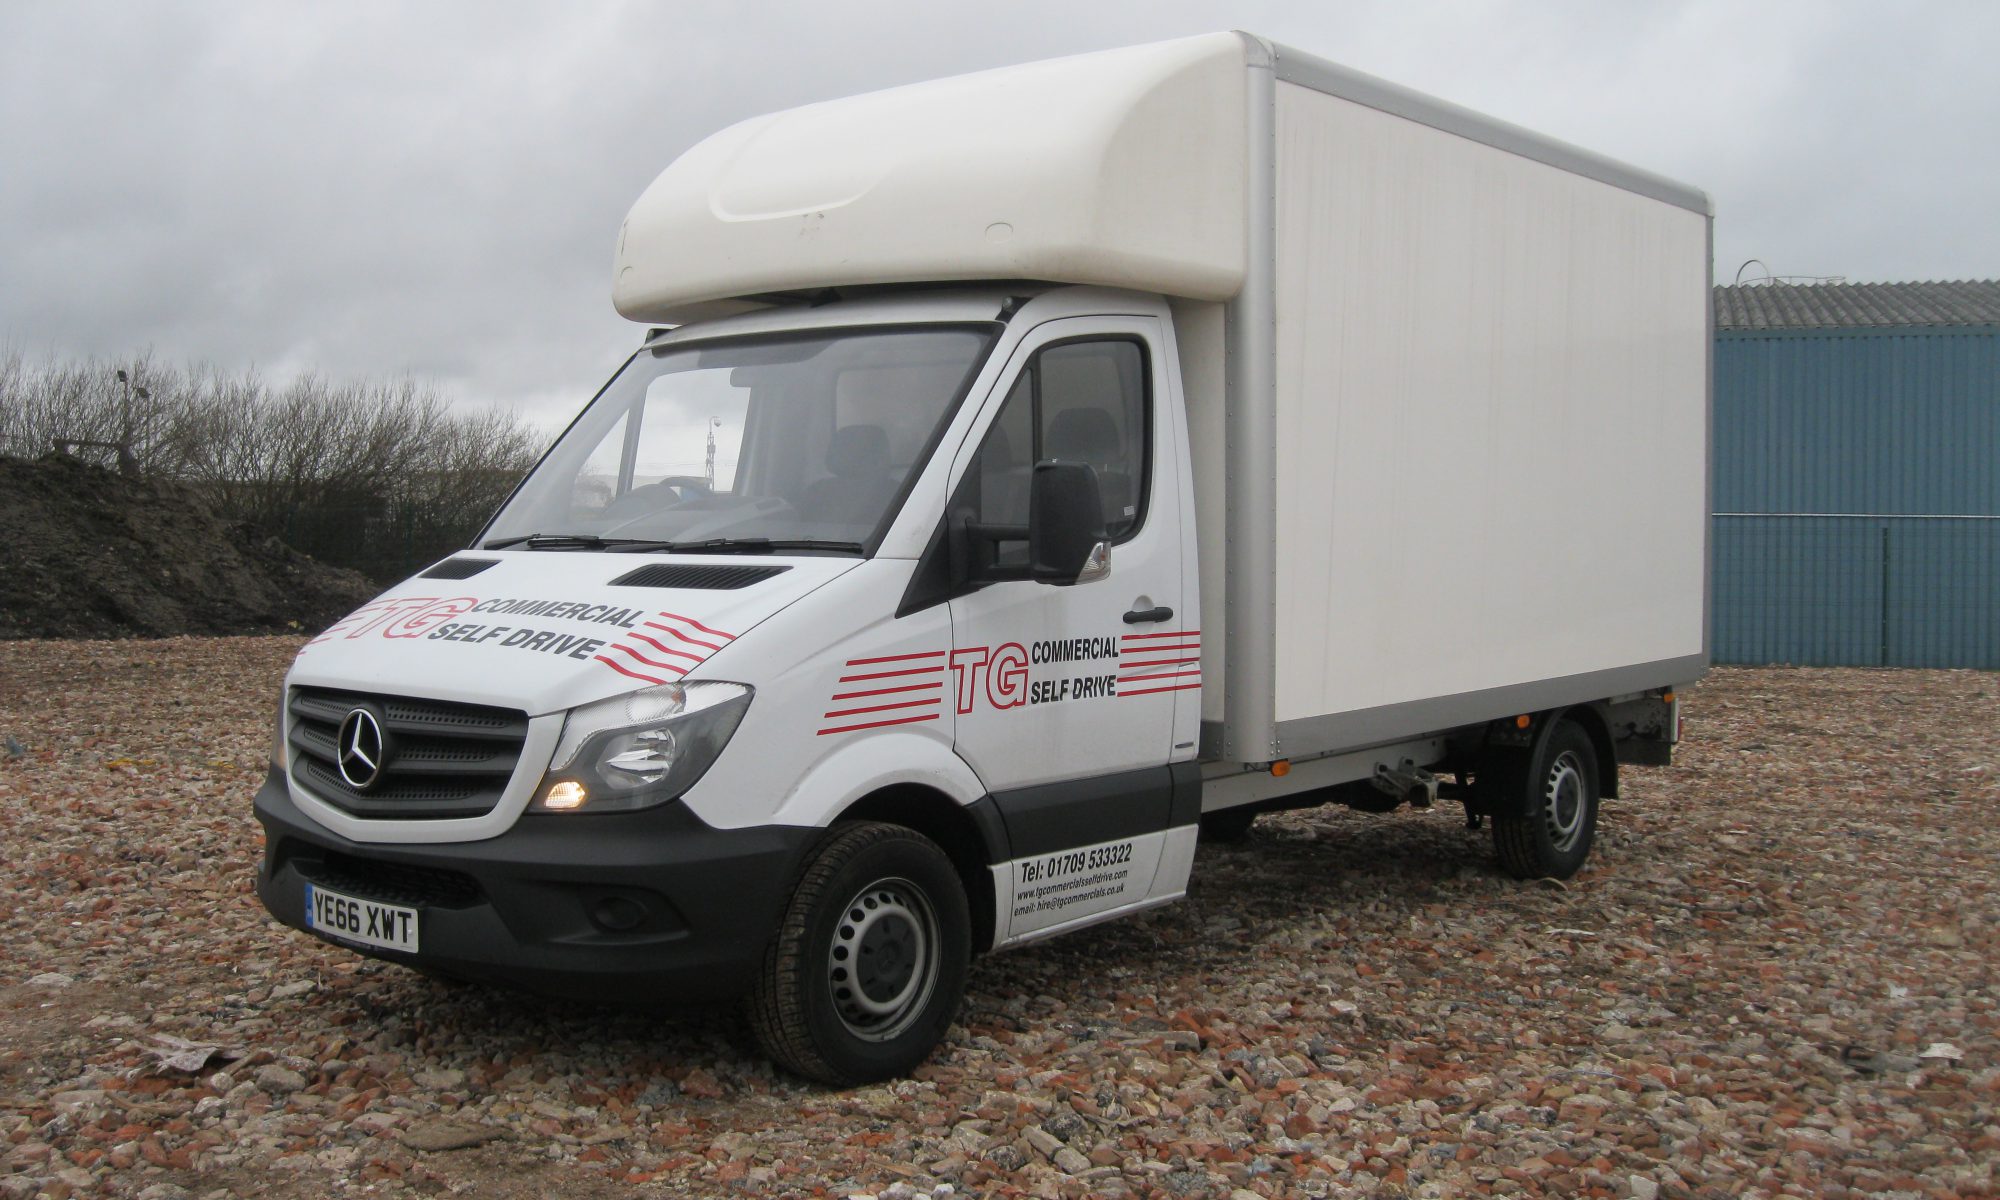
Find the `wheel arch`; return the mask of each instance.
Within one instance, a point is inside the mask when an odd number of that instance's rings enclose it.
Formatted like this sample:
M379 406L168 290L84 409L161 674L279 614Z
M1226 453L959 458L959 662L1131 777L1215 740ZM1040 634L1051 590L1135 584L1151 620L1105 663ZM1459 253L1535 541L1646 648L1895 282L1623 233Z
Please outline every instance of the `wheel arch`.
M1539 714L1528 740L1495 747L1490 760L1494 847L1503 871L1517 879L1569 878L1582 868L1594 844L1597 815L1603 798L1616 786L1615 765L1606 755L1610 744L1609 729L1595 705L1585 704ZM1598 761L1594 788L1581 784L1574 811L1557 804L1558 793L1551 789L1559 778L1550 772L1562 761L1552 754L1558 743L1566 747L1563 754L1587 752Z
M1557 713L1549 723L1551 727L1558 721L1564 719L1572 720L1582 728L1590 739L1597 762L1599 791L1601 797L1614 798L1618 797L1619 775L1614 743L1608 722L1600 704L1582 704Z
M1465 798L1469 811L1494 818L1516 814L1525 815L1529 802L1523 789L1529 765L1564 720L1573 721L1589 740L1598 766L1598 791L1601 798L1616 798L1619 782L1615 748L1602 701L1536 713L1526 734L1518 735L1512 722L1489 725L1483 744L1472 753L1470 761L1474 766L1474 786Z
M855 822L882 822L910 828L940 846L959 876L966 892L974 953L983 953L993 948L996 914L990 865L1006 859L1005 828L999 825L997 811L987 813L993 820L981 821L977 806L962 805L943 792L921 784L903 782L882 786L856 799L834 817L830 830Z

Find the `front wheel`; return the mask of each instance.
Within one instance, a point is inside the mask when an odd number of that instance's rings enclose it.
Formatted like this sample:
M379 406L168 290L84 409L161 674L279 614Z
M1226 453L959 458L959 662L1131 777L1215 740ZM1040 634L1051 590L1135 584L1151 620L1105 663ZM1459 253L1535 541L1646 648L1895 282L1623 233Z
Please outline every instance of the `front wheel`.
M799 880L750 999L750 1018L764 1050L779 1064L799 1074L843 1087L901 1075L925 1059L947 1030L962 997L969 956L969 923L965 891L952 864L934 843L904 826L870 823L838 829L817 851Z
M1500 864L1509 874L1522 879L1550 878L1568 879L1580 869L1592 847L1599 805L1599 766L1595 748L1588 734L1575 721L1561 720L1550 732L1522 780L1529 795L1513 797L1514 811L1495 814L1492 827Z

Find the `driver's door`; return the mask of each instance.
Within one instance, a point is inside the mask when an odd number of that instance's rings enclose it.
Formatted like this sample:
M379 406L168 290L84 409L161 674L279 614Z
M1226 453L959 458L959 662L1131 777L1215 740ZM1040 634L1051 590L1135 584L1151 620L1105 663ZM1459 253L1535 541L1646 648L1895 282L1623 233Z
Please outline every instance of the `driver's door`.
M1007 938L1015 939L1128 908L1156 894L1155 877L1170 826L1196 819L1184 796L1177 814L1171 772L1177 695L1200 687L1198 627L1183 619L1180 463L1166 405L1168 370L1158 321L1137 316L1052 320L1020 345L961 474L951 519L975 529L1027 527L1034 463L1049 459L1090 464L1097 475L1106 525L1110 572L1102 578L1063 587L1025 579L1026 541L1001 541L990 555L1000 576L952 599L951 684L957 704L956 745L1000 808L1012 846L1011 902L1001 920Z

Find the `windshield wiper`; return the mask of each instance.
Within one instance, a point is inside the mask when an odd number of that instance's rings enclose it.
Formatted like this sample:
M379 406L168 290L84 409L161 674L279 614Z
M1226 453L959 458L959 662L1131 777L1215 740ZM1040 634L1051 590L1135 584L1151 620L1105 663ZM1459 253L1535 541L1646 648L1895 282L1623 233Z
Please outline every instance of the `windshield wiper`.
M717 538L691 542L658 543L648 546L619 547L634 552L644 552L656 549L677 553L765 553L788 550L827 550L858 554L865 553L865 547L860 543L849 541L814 539L773 539L761 537Z
M532 533L487 541L479 548L490 550L523 545L530 549L587 548L602 548L616 546L655 546L663 548L672 547L672 542L645 542L638 539L613 538L609 539L587 533Z
M857 542L819 539L719 538L687 542L625 538L609 538L583 533L534 533L492 540L482 544L481 549L491 550L519 546L531 549L601 549L622 553L766 553L785 550L827 550L858 554L865 553L865 547Z

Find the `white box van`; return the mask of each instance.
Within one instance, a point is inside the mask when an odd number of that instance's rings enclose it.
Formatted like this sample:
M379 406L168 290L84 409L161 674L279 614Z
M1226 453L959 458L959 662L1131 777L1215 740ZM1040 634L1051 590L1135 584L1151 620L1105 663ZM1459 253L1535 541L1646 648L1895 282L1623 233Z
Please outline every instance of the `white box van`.
M1221 34L994 71L783 112L726 128L683 155L638 199L620 235L614 296L623 314L654 327L469 549L400 584L307 644L290 673L260 817L268 838L258 892L282 922L429 971L581 998L745 997L767 1051L801 1074L846 1083L905 1072L946 1032L971 956L1163 904L1184 895L1199 833L1239 837L1259 811L1333 802L1376 811L1448 797L1493 825L1500 865L1516 876L1568 876L1582 864L1621 762L1665 763L1677 732L1675 689L1705 672L1710 205L1701 193L1244 34Z

